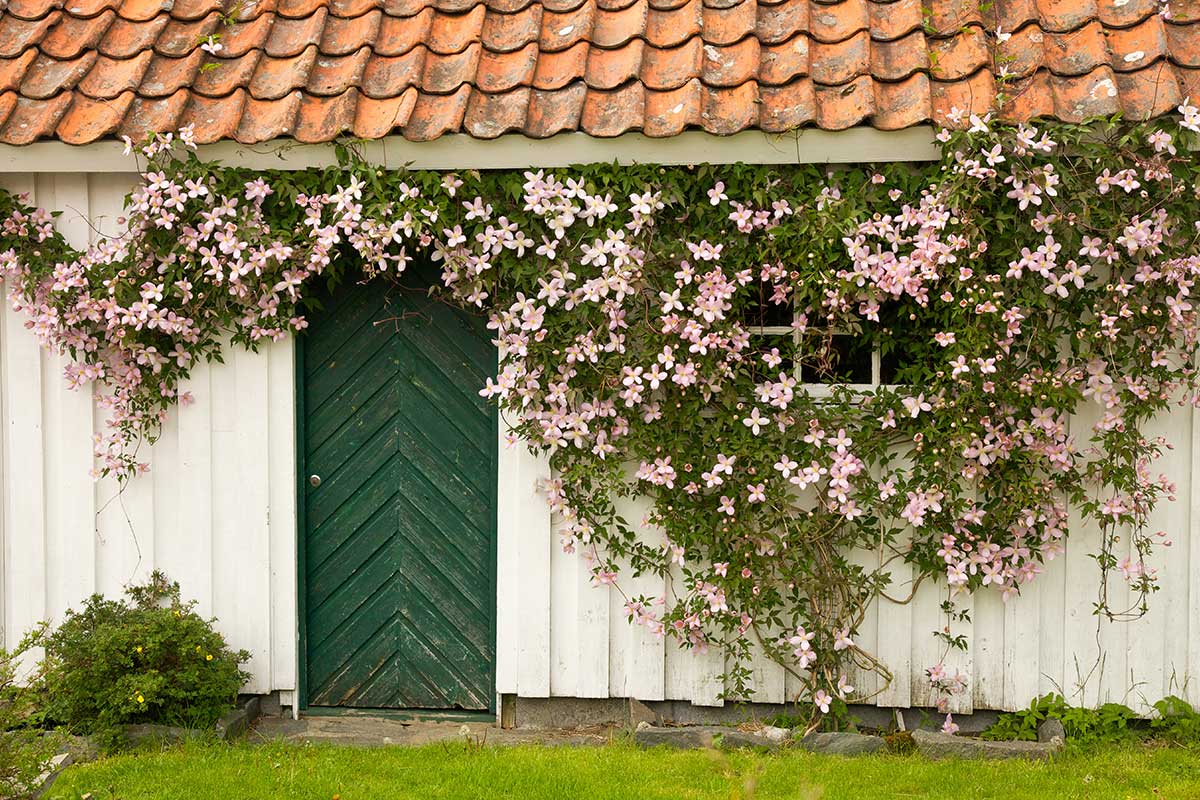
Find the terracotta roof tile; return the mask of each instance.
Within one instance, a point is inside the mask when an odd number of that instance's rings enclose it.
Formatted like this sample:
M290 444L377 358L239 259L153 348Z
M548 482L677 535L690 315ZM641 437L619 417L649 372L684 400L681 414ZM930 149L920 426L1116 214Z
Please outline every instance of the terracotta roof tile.
M401 94L394 97L377 100L361 95L357 105L353 129L355 136L366 139L380 138L405 125L409 118L416 101L417 89L411 88Z
M29 65L19 89L24 98L43 99L53 97L74 86L91 68L97 58L97 54L93 51L70 60L59 61L41 54Z
M900 38L888 41L871 41L871 75L884 81L896 81L904 79L918 72L929 71L929 51L924 38L919 32L913 32ZM920 84L927 90L927 84Z
M761 45L755 37L747 37L734 44L723 47L707 43L703 48L703 58L700 78L705 85L716 87L735 87L755 78L759 70Z
M213 59L206 63L199 72L192 87L194 91L212 97L227 95L238 88L250 85L259 60L262 56L261 51L252 50L237 58L227 59L223 58Z
M479 40L487 11L484 5L479 5L460 15L437 13L432 18L428 32L424 37L418 40L432 51L439 54L448 54L459 53L466 49L471 43Z
M409 87L418 87L427 51L423 47L417 47L400 56L392 57L375 57L370 60L363 74L362 81L363 92L373 98L382 99L403 94Z
M812 125L832 130L866 123L885 130L944 120L954 107L983 113L1001 99L1003 114L1016 118L1053 117L1071 121L1120 112L1133 119L1167 113L1185 96L1200 97L1200 0L1171 0L1169 17L1162 15L1159 0L997 0L983 7L975 0L134 0L10 0L0 15L0 142L17 144L51 136L74 142L195 124L199 141L233 138L253 143L281 136L317 142L347 134L372 138L398 133L418 141L457 131L485 139L515 131L537 138L572 130L605 137L639 129L650 136L670 136L694 127L722 135L754 127L774 132ZM1011 75L998 99L995 71Z
M54 11L39 19L31 20L24 20L11 15L0 16L0 58L11 58L19 55L28 48L37 46L47 38L47 32L62 20L62 12Z
M646 135L654 137L663 137L676 135L691 127L701 125L701 85L698 79L692 79L680 87L665 91L647 91L645 98L645 120L643 131Z
M152 20L142 23L132 22L115 17L97 46L101 55L119 58L130 58L142 51L153 47L161 32L170 23L170 18L164 14Z
M214 12L197 20L181 20L171 19L161 32L154 45L154 49L162 55L179 58L187 55L197 49L198 45L211 35L216 36L219 23L218 13ZM223 55L226 49L225 32L222 31L218 40Z
M811 47L809 73L815 83L827 85L837 85L844 84L860 76L868 73L870 62L870 40L867 31L863 30L840 42L826 43L818 40L813 42Z
M929 95L929 76L918 71L906 80L893 83L881 82L874 82L875 95L874 110L871 120L873 126L886 130L897 130L918 124L927 118L926 99Z
M54 9L59 9L63 7L63 0L9 0L5 13L23 20L36 20L45 16ZM21 106L18 104L18 112Z
M868 10L869 26L872 39L879 41L889 41L896 40L922 30L924 13L921 0L895 0L895 2L871 2Z
M823 5L813 2L810 6L808 23L809 31L813 37L820 42L831 43L843 41L859 31L869 30L869 13L867 0L846 0L835 5Z
M581 123L583 106L588 92L586 85L581 80L559 90L550 91L532 90L529 111L524 132L533 138L544 138L563 131L578 130Z
M15 91L20 87L28 67L38 56L37 51L33 49L27 49L20 56L10 59L0 59L0 92L10 92Z
M1165 26L1169 52L1172 61L1176 64L1192 67L1200 67L1200 26L1194 25L1172 25Z
M992 61L985 35L980 28L971 26L959 35L944 39L930 41L930 77L939 80L957 80L972 74Z
M225 57L236 57L242 55L251 50L262 50L267 41L273 26L274 17L269 14L265 14L252 20L236 23L222 30L220 42L222 46L221 55Z
M153 57L143 77L138 92L141 96L158 97L170 95L181 89L192 85L206 56L203 51L197 50L182 58L171 58L159 55Z
M219 98L209 98L196 94L191 94L177 123L181 125L193 125L195 140L200 143L208 143L233 137L243 115L243 109L246 104L247 94L244 90L240 89L229 95Z
M1098 18L1107 27L1125 27L1157 15L1160 10L1159 0L1097 0L1098 12Z
M699 37L694 37L678 47L661 49L654 47L647 47L643 53L640 75L642 81L648 88L656 90L669 90L678 89L696 78L702 71L704 60L703 52L704 46Z
M614 89L627 82L636 79L641 75L645 45L642 40L636 38L623 47L611 50L591 49L586 64L585 80L589 87L599 89ZM651 70L647 69L644 83L648 86L654 85L655 76Z
M580 42L568 49L554 52L542 52L537 62L532 85L538 89L558 89L576 80L582 79L585 74L590 50L586 42ZM651 52L658 52L651 48ZM649 75L648 70L644 75Z
M26 144L42 138L49 138L72 100L69 92L64 92L46 101L24 96L20 96L5 121L3 128L0 132L0 139L9 144Z
M114 59L103 56L98 57L87 74L78 84L78 91L91 98L104 99L112 98L126 92L132 92L138 88L151 60L155 54L148 50L131 59Z
M235 136L240 142L257 143L280 137L291 136L294 131L294 124L303 96L302 92L296 91L276 100L261 100L248 96Z
M357 91L352 89L341 95L330 97L322 97L305 94L300 103L295 124L295 138L301 142L312 143L331 141L352 128L357 98Z
M488 10L478 35L484 48L493 52L512 52L538 40L543 12L542 5L532 4L520 12L509 14Z
M558 51L590 39L595 23L596 10L592 0L586 0L575 9L559 13L547 12L543 15L541 32L539 38L539 45L542 51Z
M591 33L591 43L600 47L616 47L643 33L645 29L648 9L646 0L639 0L635 4L619 11L606 11L598 9L595 13L595 20Z
M415 15L406 17L394 17L384 14L373 46L376 56L393 57L406 53L421 44L430 41L430 33L432 21L436 13L430 6Z
M128 136L135 141L141 141L151 134L157 132L174 130L179 127L177 123L189 98L189 91L182 89L173 95L163 98L149 98L135 97L117 133L123 136Z
M306 92L315 95L330 95L341 94L351 87L357 88L360 84L361 75L370 56L370 48L365 46L357 52L344 56L321 56L317 58L308 76Z
M494 94L478 91L472 92L468 101L463 124L464 129L475 138L490 139L511 131L522 129L526 120L531 90L527 87L519 87L511 91Z
M1154 16L1141 23L1126 29L1110 29L1108 33L1108 42L1112 55L1111 63L1114 70L1120 72L1128 72L1138 70L1151 64L1166 55L1168 48L1166 33L1161 18Z
M648 9L645 33L645 39L655 47L664 48L677 46L701 33L703 23L703 6L701 0L690 0L675 10L666 10Z
M134 93L131 89L114 98L102 99L93 99L78 92L74 92L73 101L57 125L56 132L58 138L70 144L84 144L114 133L118 129L134 98Z
M6 121L15 107L19 97L15 91L7 91L0 94L0 130L2 130L4 122Z
M450 97L418 93L408 124L403 128L404 137L414 141L424 141L434 139L448 132L460 130L471 88L463 85Z
M317 48L314 44L292 58L273 58L264 54L257 63L253 76L247 85L250 95L259 100L275 100L305 86L318 54Z
M279 17L275 19L263 48L266 53L274 57L295 56L311 45L316 45L320 40L327 14L325 8L320 8L310 16L297 19Z

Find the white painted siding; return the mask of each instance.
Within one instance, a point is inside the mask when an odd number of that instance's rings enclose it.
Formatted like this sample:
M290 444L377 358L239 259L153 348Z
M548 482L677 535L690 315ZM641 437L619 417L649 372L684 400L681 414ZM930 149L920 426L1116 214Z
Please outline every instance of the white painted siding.
M101 423L86 395L64 388L61 359L41 352L19 314L0 307L0 538L3 542L0 593L4 641L10 644L39 619L55 619L92 591L112 592L160 567L218 621L233 645L251 651L249 691L292 690L296 687L295 482L293 350L288 341L254 354L230 349L224 365L200 365L189 382L196 403L172 411L161 438L149 451L152 473L134 481L118 499L111 484L90 481L90 435ZM973 620L957 629L969 639L971 651L948 662L971 674L971 691L955 701L955 710L1022 707L1036 694L1060 690L1072 695L1100 656L1105 662L1085 684L1083 695L1090 704L1114 699L1138 706L1173 692L1200 704L1200 539L1191 533L1200 516L1200 484L1192 480L1200 433L1190 409L1161 420L1159 428L1175 445L1160 467L1179 484L1179 500L1160 509L1159 523L1175 540L1169 557L1159 561L1163 587L1144 621L1097 626L1090 609L1095 596L1094 533L1076 533L1039 581L1007 605L989 593L968 601ZM721 653L680 651L627 624L618 594L589 586L587 566L578 555L564 555L536 483L549 472L546 460L500 442L497 692L532 697L632 697L720 704ZM937 612L943 589L927 582L909 603L880 602L862 625L861 643L888 663L896 680L873 700L884 706L928 705L933 701L922 673L940 654L930 631L942 624ZM5 175L3 186L32 193L34 203L64 211L58 226L77 247L114 228L130 175ZM755 700L778 703L795 695L797 683L774 664L757 664ZM907 597L912 574L906 565L893 564L894 598ZM660 581L643 577L634 591L661 592ZM882 688L872 677L860 676L855 682L865 692ZM626 514L634 522L643 515L632 503Z
M0 530L3 540L3 643L11 645L38 620L60 621L65 611L94 591L116 596L123 586L159 569L181 584L185 597L197 600L201 614L216 616L232 646L250 651L248 691L293 690L296 685L296 599L293 348L290 340L266 347L256 354L231 348L223 365L199 365L185 388L196 398L193 405L172 410L159 441L142 453L152 465L151 473L133 480L120 496L113 481L93 482L90 435L104 424L87 393L68 390L62 377L63 359L44 352L23 325L26 319L3 303L0 312ZM84 247L98 235L114 232L130 175L5 175L4 188L32 193L32 203L63 212L57 225L75 247Z

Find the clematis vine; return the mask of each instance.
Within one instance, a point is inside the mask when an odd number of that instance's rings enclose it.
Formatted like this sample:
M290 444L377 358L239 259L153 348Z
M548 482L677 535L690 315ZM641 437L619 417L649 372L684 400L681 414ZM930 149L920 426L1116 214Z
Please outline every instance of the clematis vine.
M46 346L72 356L67 381L93 391L109 422L96 441L96 474L126 481L145 469L137 448L155 437L171 403L186 400L189 369L232 345L249 347L302 332L314 288L330 280L398 280L415 258L440 268L437 297L487 315L501 359L498 374L478 389L505 409L514 437L549 455L554 474L543 486L563 548L588 560L593 584L622 593L629 622L690 648L722 647L726 655L728 697L748 696L751 658L763 652L793 673L815 721L857 699L855 672L891 673L856 638L867 607L888 589L891 560L907 561L919 578L943 582L950 617L955 596L977 590L1015 597L1058 555L1075 524L1101 530L1097 613L1123 619L1142 614L1158 580L1154 560L1170 539L1150 526L1151 512L1175 487L1153 464L1170 442L1147 433L1151 419L1172 407L1200 404L1194 365L1200 326L1191 293L1200 272L1200 166L1188 155L1200 132L1200 111L1186 102L1176 117L1141 126L1102 121L1086 126L1011 126L978 115L952 114L940 164L851 168L831 175L815 167L582 167L561 171L441 174L379 170L344 148L341 167L324 171L247 173L202 162L189 149L190 131L159 135L138 151L148 161L142 184L128 197L128 232L75 253L54 230L52 215L1 196L0 269L11 302ZM968 690L965 677L938 664L929 667L929 683L946 698ZM624 593L631 572L660 575L668 591L652 597ZM1129 582L1133 605L1109 607L1108 574ZM628 520L626 497L646 497L645 517Z

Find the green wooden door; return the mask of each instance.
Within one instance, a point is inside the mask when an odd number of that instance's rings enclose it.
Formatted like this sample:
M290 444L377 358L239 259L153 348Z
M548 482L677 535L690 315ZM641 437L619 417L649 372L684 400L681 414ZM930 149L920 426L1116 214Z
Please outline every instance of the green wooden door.
M428 298L419 275L406 273L401 287L382 280L345 286L326 298L324 311L310 315L310 328L303 342L303 459L306 694L308 706L489 710L494 696L494 548L498 417L477 390L495 370L496 356L483 320Z

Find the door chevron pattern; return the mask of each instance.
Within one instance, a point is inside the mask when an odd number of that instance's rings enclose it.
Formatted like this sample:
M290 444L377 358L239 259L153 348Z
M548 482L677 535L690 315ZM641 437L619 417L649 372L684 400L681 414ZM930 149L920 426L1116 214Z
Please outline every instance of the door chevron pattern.
M494 700L494 560L497 423L495 409L478 395L478 388L495 369L496 356L482 319L428 298L422 276L409 271L399 286L381 281L344 285L323 299L324 309L313 315L304 344L304 472L320 479L305 484L306 681L309 706L488 710Z

